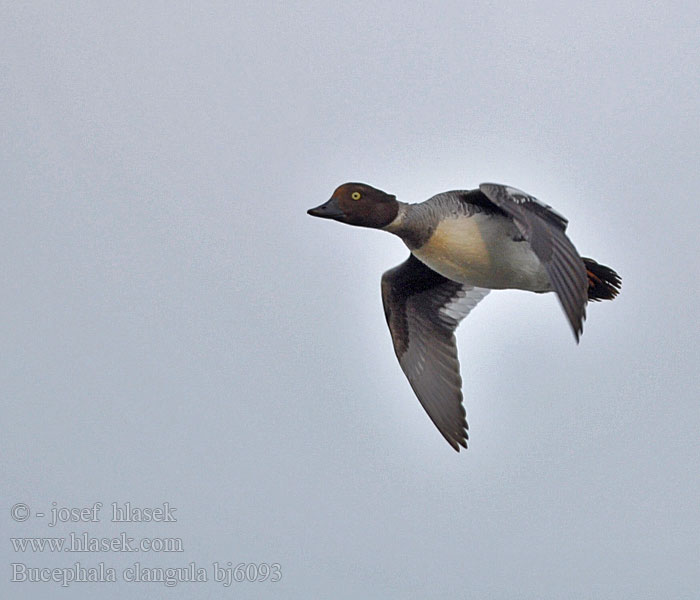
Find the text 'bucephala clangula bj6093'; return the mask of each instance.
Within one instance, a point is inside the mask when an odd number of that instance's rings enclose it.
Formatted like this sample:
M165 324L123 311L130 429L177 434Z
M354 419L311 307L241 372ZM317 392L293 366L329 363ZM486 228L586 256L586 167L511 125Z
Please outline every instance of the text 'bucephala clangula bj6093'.
M338 187L327 202L307 212L311 215L353 225L386 230L400 237L412 253L404 263L384 273L381 283L383 305L398 361L420 402L440 432L455 450L466 447L468 425L462 401L461 382L454 332L459 323L491 289L521 289L540 293L555 291L578 342L582 330L587 301L612 300L620 291L621 279L615 271L589 258L582 258L564 232L568 221L550 207L524 192L508 186L487 183L474 190L444 192L418 204L398 202L396 197L362 183L347 183Z

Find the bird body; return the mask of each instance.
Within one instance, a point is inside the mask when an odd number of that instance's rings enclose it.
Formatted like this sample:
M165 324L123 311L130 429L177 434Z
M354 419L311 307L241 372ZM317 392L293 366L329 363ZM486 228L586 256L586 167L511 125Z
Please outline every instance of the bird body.
M495 184L481 184L478 190L443 192L419 204L407 204L380 190L362 183L346 183L337 188L329 201L307 212L311 215L353 225L385 230L400 237L412 253L406 261L383 274L381 284L383 305L397 358L413 390L429 416L443 436L455 450L466 446L467 430L466 414L462 402L461 380L454 332L460 321L493 289L519 289L537 292L555 291L578 342L589 300L613 299L619 292L621 280L613 270L579 254L565 233L568 221L549 206L516 188Z
M475 211L473 206L466 204L467 211L454 210L441 214L436 211L426 211L425 217L414 205L402 204L395 220L383 229L398 235L414 221L412 228L427 226L419 221L432 217L429 235L419 247L412 248L413 255L435 271L452 280L475 286L493 289L520 289L538 292L552 291L549 278L543 265L523 238L512 220L499 212L482 210ZM442 195L443 205L450 201L458 205L464 192L452 192ZM434 202L434 198L426 201L429 205Z

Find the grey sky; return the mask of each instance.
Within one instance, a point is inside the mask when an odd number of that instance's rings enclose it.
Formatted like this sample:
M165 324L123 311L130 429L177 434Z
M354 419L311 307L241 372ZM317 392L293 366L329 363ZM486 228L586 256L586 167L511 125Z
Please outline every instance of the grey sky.
M2 235L2 466L2 597L23 598L525 598L695 598L700 587L700 407L698 403L698 202L700 151L700 9L697 2L491 3L344 3L319 2L151 3L5 3L0 28ZM619 299L592 306L578 347L555 298L513 291L493 293L464 321L458 332L471 448L457 455L440 437L415 399L394 357L378 291L381 274L408 254L394 236L312 219L305 214L345 181L364 181L414 203L438 192L493 181L514 185L549 203L570 220L569 234L580 252L615 268L624 278ZM138 561L145 567L183 567L192 561L212 574L212 562L280 563L280 583L182 583L175 587L121 581L121 571ZM9 536L66 536L70 531L98 536L182 537L184 553L14 553ZM112 524L104 507L101 522L48 525L45 520L12 521L9 507L24 502L34 511L91 506L94 502L177 507L178 523ZM115 567L119 583L11 583L9 563L61 568L76 563Z

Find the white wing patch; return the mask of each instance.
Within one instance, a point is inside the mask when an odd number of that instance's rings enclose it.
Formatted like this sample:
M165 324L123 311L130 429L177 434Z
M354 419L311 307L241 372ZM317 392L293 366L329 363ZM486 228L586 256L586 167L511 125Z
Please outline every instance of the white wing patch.
M541 201L535 197L511 186L504 186L504 188L513 202L517 204L522 204L533 203L546 208L549 212L553 213L565 221L567 221L565 217L555 210L549 205Z
M458 290L455 296L446 304L440 308L440 314L453 319L458 322L465 318L476 305L480 301L489 293L490 289L467 286L464 286L462 289Z
M530 201L534 200L541 204L538 200L523 191L518 189L511 186L504 186L507 193L512 196L514 201L518 203L521 203L526 201Z

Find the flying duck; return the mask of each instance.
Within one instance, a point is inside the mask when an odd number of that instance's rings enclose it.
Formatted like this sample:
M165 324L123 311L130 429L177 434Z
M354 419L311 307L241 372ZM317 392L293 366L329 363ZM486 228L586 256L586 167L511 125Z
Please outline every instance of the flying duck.
M565 233L568 222L564 217L534 197L510 186L486 183L473 190L443 192L417 205L400 202L394 196L363 183L345 183L337 188L328 202L307 211L309 215L358 226L385 230L401 238L411 253L406 261L383 274L381 284L383 306L398 361L418 399L441 434L456 451L467 447L468 429L461 388L461 380L454 332L461 320L493 289L518 289L541 293L554 291L557 295L577 341L582 332L587 302L613 299L621 288L621 279L615 271L589 258L582 258Z

